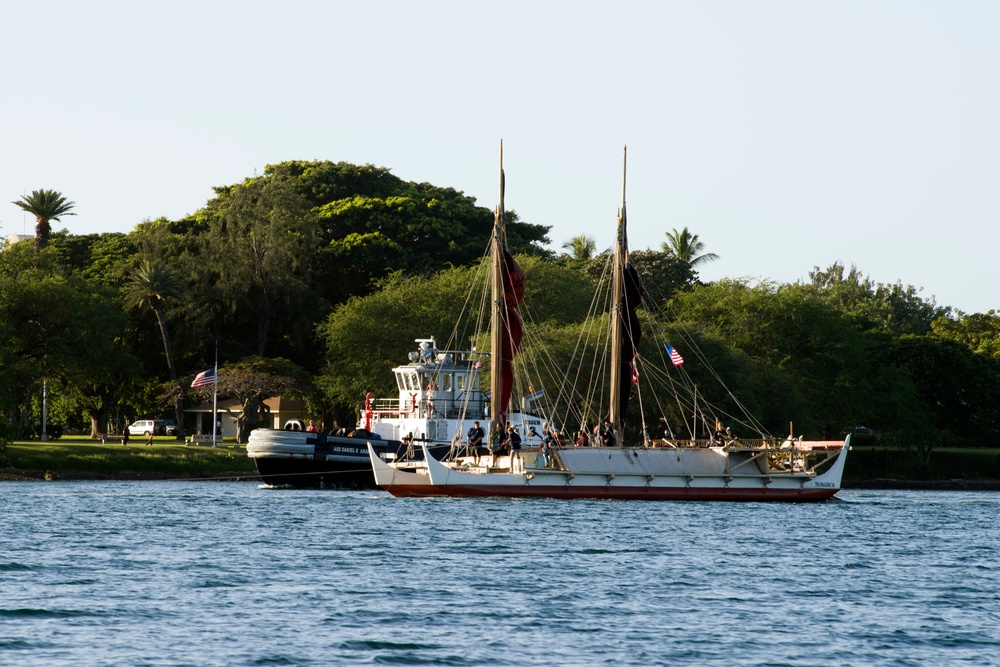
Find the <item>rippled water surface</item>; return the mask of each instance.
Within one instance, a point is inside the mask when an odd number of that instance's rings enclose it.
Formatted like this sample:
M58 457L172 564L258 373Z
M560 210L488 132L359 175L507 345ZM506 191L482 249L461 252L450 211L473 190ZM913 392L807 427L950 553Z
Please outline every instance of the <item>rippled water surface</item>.
M8 482L0 484L0 665L599 665L994 665L1000 663L1000 572L997 523L1000 493L844 490L834 502L808 505L483 499L395 499L380 491L350 492L264 489L249 483L173 482Z

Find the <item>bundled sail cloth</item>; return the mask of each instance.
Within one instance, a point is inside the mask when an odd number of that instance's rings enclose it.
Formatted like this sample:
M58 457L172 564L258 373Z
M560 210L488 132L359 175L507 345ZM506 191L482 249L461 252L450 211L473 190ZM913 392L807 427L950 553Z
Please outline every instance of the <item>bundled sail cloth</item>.
M523 300L525 292L524 272L509 251L503 247L501 261L501 268L503 307L499 324L502 353L500 368L501 383L500 400L497 406L499 422L505 422L514 382L514 371L513 360L520 348L523 335L522 321L516 310L517 305Z

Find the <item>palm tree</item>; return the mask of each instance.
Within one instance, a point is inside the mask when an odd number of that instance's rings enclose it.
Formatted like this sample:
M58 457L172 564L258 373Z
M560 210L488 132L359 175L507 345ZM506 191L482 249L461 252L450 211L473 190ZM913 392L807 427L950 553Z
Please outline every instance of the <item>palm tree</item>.
M596 248L596 242L589 236L584 234L573 238L568 242L563 244L562 248L569 250L572 257L577 260L588 260L593 258Z
M124 294L127 304L137 309L148 305L155 314L163 341L170 379L174 382L177 378L175 362L164 312L164 306L167 299L182 297L182 290L172 270L161 261L144 260L134 272L126 284ZM183 397L179 392L175 400L176 422L178 426L178 437L183 437Z
M680 231L675 229L666 233L667 241L662 244L662 251L685 262L692 267L704 262L715 261L720 257L713 253L701 253L706 245L699 240L698 234L691 234L686 226Z
M36 217L35 247L36 252L42 250L47 244L51 230L50 221L59 220L62 215L76 215L71 212L75 204L57 191L43 189L32 191L31 195L25 195L19 200L11 202Z

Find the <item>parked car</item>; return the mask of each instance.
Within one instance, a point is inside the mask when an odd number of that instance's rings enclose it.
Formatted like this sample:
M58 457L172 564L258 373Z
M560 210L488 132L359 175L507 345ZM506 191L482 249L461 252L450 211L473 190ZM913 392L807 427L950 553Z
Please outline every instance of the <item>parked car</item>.
M874 445L878 444L879 437L875 430L866 426L859 425L846 429L845 435L851 435L851 441L854 446Z
M162 435L176 435L176 422L172 419L158 419L156 420L137 420L128 427L129 435L142 435L147 436L151 434Z
M128 431L130 435L143 435L147 436L157 432L157 425L155 420L138 420L128 426Z

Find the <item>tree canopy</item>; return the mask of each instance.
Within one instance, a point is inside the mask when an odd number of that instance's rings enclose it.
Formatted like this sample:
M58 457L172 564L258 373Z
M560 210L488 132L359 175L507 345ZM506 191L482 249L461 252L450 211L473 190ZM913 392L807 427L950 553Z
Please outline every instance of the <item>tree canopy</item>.
M58 220L63 216L76 214L71 211L76 204L69 200L63 195L55 190L39 189L12 202L23 210L34 216L36 220L35 252L41 251L47 245L51 229L51 221Z
M702 263L714 261L720 258L717 254L703 252L706 244L699 239L699 235L692 233L685 227L679 231L675 229L666 233L666 241L662 243L662 250L667 253L686 263L692 268Z
M75 234L36 228L37 250L24 242L0 250L0 422L23 436L35 426L42 383L50 386L50 416L92 434L130 417L153 417L188 393L182 379L210 365L218 349L221 388L248 410L241 434L261 418L265 398L287 392L303 396L346 426L368 392L393 391L390 369L402 361L416 337L472 344L478 306L469 295L490 244L493 212L454 188L404 181L383 167L324 161L290 161L267 166L262 173L218 188L201 209L179 220L157 219L140 222L130 234ZM856 268L835 263L797 284L698 281L697 265L714 257L686 227L669 235L660 249L633 249L628 258L646 285L642 324L657 335L644 337L639 356L654 358L658 340L666 339L684 352L713 359L716 370L770 429L784 430L791 419L797 432L839 438L845 428L864 424L887 440L925 449L944 444L984 444L1000 438L1000 318L995 311L968 315L934 303L910 284L877 284ZM572 240L560 256L547 249L549 227L520 220L515 211L507 211L508 242L529 279L522 309L557 364L568 361L585 326L607 316L607 306L592 299L593 286L607 272L607 260L584 235ZM72 213L73 204L56 191L42 190L14 203L35 209L47 222ZM689 363L691 380L708 387L709 368ZM733 399L723 391L711 398L723 404ZM671 427L683 427L684 415L676 413Z

